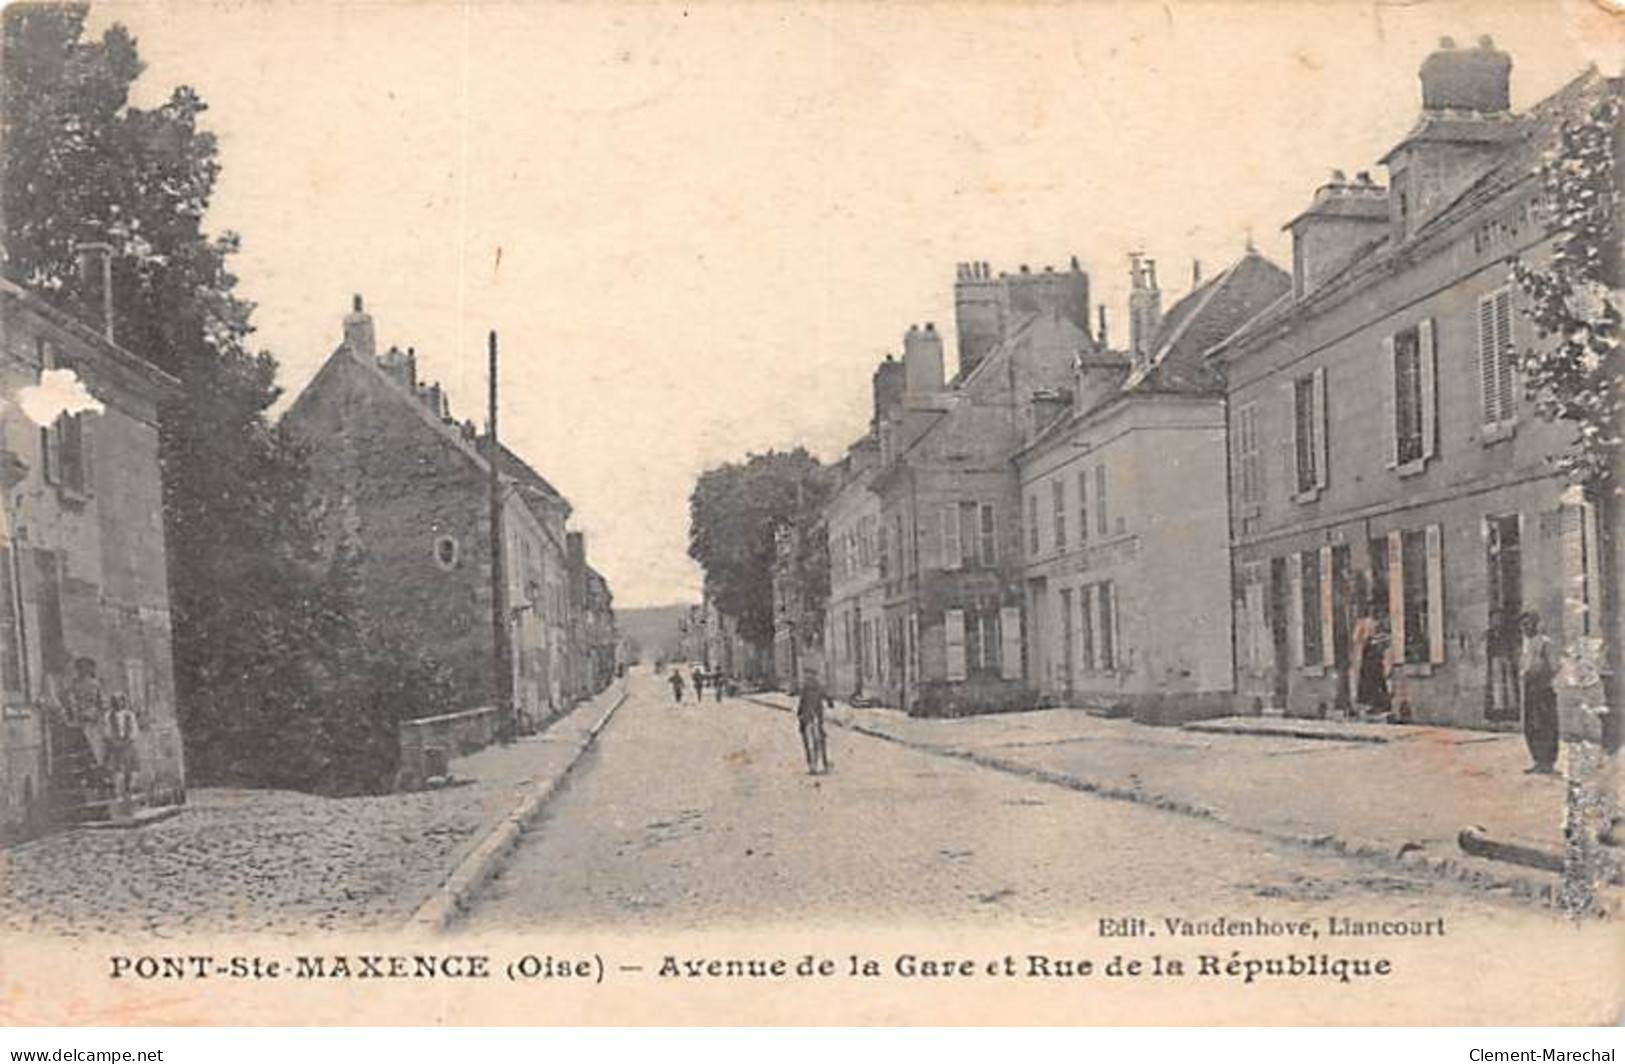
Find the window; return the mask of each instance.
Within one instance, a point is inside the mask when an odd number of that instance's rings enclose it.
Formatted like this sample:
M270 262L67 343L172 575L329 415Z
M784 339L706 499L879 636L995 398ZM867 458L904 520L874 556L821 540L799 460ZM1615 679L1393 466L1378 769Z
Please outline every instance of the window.
M1395 530L1388 533L1386 559L1389 611L1392 637L1391 652L1394 662L1408 664L1438 664L1445 660L1443 611L1442 529L1438 524L1416 530Z
M877 533L878 539L876 552L879 576L883 580L889 578L890 568L888 533L888 525L882 521L878 527Z
M1036 554L1039 550L1038 505L1036 494L1029 494L1027 501L1028 553Z
M1090 523L1088 484L1088 476L1086 471L1080 471L1077 476L1079 515L1079 546L1088 544Z
M1237 415L1237 460L1236 464L1239 496L1242 503L1252 505L1260 503L1263 498L1257 403L1248 403L1239 408Z
M1435 362L1432 322L1424 321L1390 337L1385 343L1386 359L1390 380L1392 427L1390 465L1403 474L1418 472L1436 451Z
M459 543L453 536L443 535L436 538L433 549L433 556L437 566L446 571L450 571L456 567L459 559Z
M1326 384L1324 368L1318 368L1312 373L1299 377L1291 383L1293 407L1295 482L1298 500L1303 501L1315 498L1327 483Z
M1065 499L1065 483L1063 478L1057 477L1052 482L1054 533L1055 537L1055 546L1058 551L1066 549L1067 543Z
M1116 643L1116 627L1117 607L1113 582L1107 581L1095 585L1095 596L1097 611L1098 650L1095 662L1101 671L1114 671L1118 664L1118 649Z
M1482 426L1492 432L1509 428L1516 420L1515 368L1514 363L1515 355L1511 333L1511 297L1509 288L1503 288L1480 298L1478 305L1477 328L1479 368L1482 404Z
M967 567L975 566L978 561L978 505L974 502L960 502L958 506L959 540L961 552L960 563Z
M980 532L981 564L986 567L994 567L997 563L997 551L995 509L992 503L983 503L980 509Z
M1106 466L1101 465L1095 468L1096 493L1097 532L1102 536L1108 534L1107 498L1106 488L1107 484Z
M1093 587L1087 585L1079 589L1079 614L1080 618L1079 633L1083 672L1092 673L1096 671L1096 655L1093 594Z
M24 702L28 700L27 654L20 589L14 547L0 547L0 671L7 703Z
M976 676L1005 675L1004 643L1009 634L1002 630L1001 615L1013 612L1008 610L973 608L946 610L944 614L944 635L946 651L946 678L952 682ZM1019 620L1017 620L1015 634L1019 639Z
M1294 582L1297 586L1298 613L1301 624L1301 646L1300 663L1309 666L1323 665L1325 647L1322 620L1322 575L1319 550L1300 551L1297 557L1298 578Z

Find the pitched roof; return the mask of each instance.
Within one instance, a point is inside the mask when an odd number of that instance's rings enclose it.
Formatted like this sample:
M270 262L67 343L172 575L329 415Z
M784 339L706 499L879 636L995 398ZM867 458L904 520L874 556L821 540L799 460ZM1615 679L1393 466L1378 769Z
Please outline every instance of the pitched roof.
M1563 123L1606 92L1621 92L1621 79L1605 78L1592 66L1521 115L1511 118L1495 139L1502 145L1493 163L1448 204L1422 223L1410 237L1397 241L1389 231L1357 248L1346 264L1326 278L1304 299L1295 300L1288 294L1214 346L1208 354L1217 355L1291 318L1300 309L1358 287L1366 279L1401 262L1401 252L1436 238L1520 184L1533 179L1543 156Z
M1291 275L1251 248L1240 259L1174 304L1164 316L1152 345L1152 355L1146 368L1136 370L1123 385L1123 391L1206 393L1222 393L1224 382L1216 370L1203 362L1203 353L1249 321L1291 289Z

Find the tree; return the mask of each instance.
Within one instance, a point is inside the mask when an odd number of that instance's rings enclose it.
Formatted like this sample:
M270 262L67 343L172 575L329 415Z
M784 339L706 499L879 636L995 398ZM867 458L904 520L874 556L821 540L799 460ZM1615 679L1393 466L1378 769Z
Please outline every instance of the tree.
M178 708L192 781L350 790L357 785L336 770L356 732L334 714L369 713L381 719L363 733L391 732L398 706L354 687L353 676L379 681L375 655L417 675L398 653L364 644L349 591L354 559L324 549L320 520L306 496L304 455L266 417L280 393L273 356L248 349L253 305L239 297L228 265L240 242L233 232L211 237L202 227L220 167L215 138L198 124L207 104L187 86L175 88L163 104L148 111L129 105L130 89L143 70L134 40L121 25L85 40L86 4L14 5L4 12L0 82L4 171L0 178L5 275L67 310L77 309L75 245L89 238L114 246L114 315L117 341L179 378L184 395L161 412L160 442Z
M1577 117L1565 121L1537 171L1553 239L1549 259L1539 266L1515 261L1512 274L1528 300L1524 313L1533 322L1539 342L1522 351L1521 362L1527 391L1540 417L1573 425L1571 443L1553 459L1556 466L1597 514L1601 608L1595 635L1564 647L1568 684L1580 694L1588 732L1569 745L1563 902L1573 912L1588 912L1595 906L1598 888L1618 866L1601 841L1617 814L1617 783L1608 760L1618 752L1619 712L1618 662L1608 658L1619 653L1618 514L1621 487L1621 392L1625 371L1620 349L1620 195L1616 179L1621 104L1618 92L1603 85Z
M751 455L742 463L727 463L703 472L690 496L690 554L704 569L706 592L720 612L734 619L741 637L760 648L771 644L774 632L773 577L778 529L789 528L798 532L798 575L803 578L803 601L820 619L828 592L827 547L819 566L819 515L827 494L821 463L803 448Z

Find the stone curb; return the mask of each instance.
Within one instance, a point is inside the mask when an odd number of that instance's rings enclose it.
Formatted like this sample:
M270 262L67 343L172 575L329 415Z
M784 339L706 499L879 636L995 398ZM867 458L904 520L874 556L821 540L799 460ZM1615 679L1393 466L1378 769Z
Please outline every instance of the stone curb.
M1164 795L1101 783L975 751L925 745L862 724L827 718L837 727L928 754L969 762L978 766L1096 796L1133 803L1199 819L1262 838L1382 864L1396 865L1483 891L1501 893L1551 904L1557 901L1560 883L1556 876L1512 873L1495 866L1490 860L1452 856L1429 856L1420 849L1396 848L1393 843L1331 834L1307 835L1241 823L1222 817L1210 808ZM784 712L794 712L794 708L759 697L744 696L744 700Z
M488 882L520 842L529 827L537 820L549 801L557 794L575 767L628 697L624 679L611 697L609 706L592 726L561 768L535 786L506 817L495 826L468 852L451 873L416 909L405 925L407 930L423 933L442 933L463 913L474 894Z

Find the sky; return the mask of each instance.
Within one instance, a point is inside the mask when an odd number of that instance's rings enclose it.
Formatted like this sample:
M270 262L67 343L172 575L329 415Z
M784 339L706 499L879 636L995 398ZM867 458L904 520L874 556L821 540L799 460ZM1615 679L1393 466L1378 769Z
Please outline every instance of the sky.
M1418 64L1443 34L1469 46L1486 33L1513 56L1513 108L1523 109L1593 63L1619 73L1623 31L1591 1L1307 3L510 3L175 1L94 4L92 28L117 19L134 31L146 66L136 102L153 103L184 82L206 99L223 166L208 224L243 236L235 269L256 310L257 342L278 356L287 405L336 346L352 293L364 294L382 345L415 346L421 375L447 386L454 416L484 421L485 332L502 339L502 437L563 491L620 608L698 599L700 572L686 556L688 491L702 469L757 451L801 445L832 461L867 427L871 369L916 321L945 329L953 368L952 285L957 261L988 260L996 271L1081 261L1120 341L1125 331L1128 252L1141 249L1158 262L1166 307L1189 287L1193 259L1211 276L1254 242L1263 253L1288 266L1284 225L1334 169L1369 170L1419 114Z

